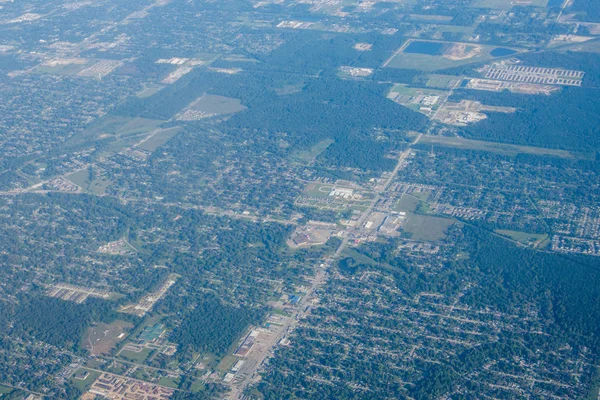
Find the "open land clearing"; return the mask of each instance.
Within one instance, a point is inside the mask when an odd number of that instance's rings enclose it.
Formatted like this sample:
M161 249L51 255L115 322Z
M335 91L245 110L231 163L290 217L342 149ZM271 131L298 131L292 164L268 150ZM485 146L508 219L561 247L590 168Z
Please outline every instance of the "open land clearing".
M432 74L428 76L428 80L425 86L427 87L447 89L452 89L457 87L462 83L463 78L455 76Z
M37 73L55 75L77 76L102 79L101 78L109 74L124 64L123 62L118 60L94 60L82 58L63 58L61 59L53 59L42 62L41 64L33 69L33 73Z
M436 27L435 35L431 39L439 40L443 40L445 35L445 34L462 35L459 40L467 40L472 37L473 37L475 29L473 26L465 26L449 25L441 24Z
M417 208L422 200L412 195L403 194L400 198L392 208L393 211L406 212L404 213L410 212L414 212Z
M136 94L137 97L142 99L145 98L151 97L153 95L157 93L165 87L165 85L157 84L151 84Z
M432 118L450 125L461 126L465 126L472 123L475 123L487 118L487 115L483 112L491 112L514 113L517 109L510 107L487 106L480 103L480 102L468 100L462 100L457 103L451 102L447 102L436 112Z
M409 14L410 21L411 20L423 22L438 23L448 23L452 21L452 17L447 15L424 14Z
M80 390L84 391L88 390L91 385L92 385L101 374L100 372L96 371L89 370L84 368L78 368L73 375L70 380L72 385Z
M136 146L141 149L146 151L153 152L158 148L165 144L168 140L175 136L180 130L180 127L172 127L174 128L159 129L155 131Z
M498 229L494 231L503 236L505 236L523 244L534 247L542 247L543 244L547 243L549 237L548 234L539 234L531 233L509 230L502 230Z
M129 322L117 320L110 324L100 323L88 329L82 341L82 344L85 349L89 350L92 355L109 353L116 345L120 341L125 339L127 331L133 328L133 324Z
M45 61L36 67L33 68L32 72L41 74L62 75L76 75L89 64L89 60L84 58L69 58L53 59Z
M306 246L322 245L326 243L331 236L333 234L338 231L338 226L335 224L310 221L310 222L303 226L298 226L291 236L287 243L291 248L308 247Z
M489 8L501 10L509 10L517 3L522 6L544 7L548 4L548 0L524 0L516 2L511 0L476 0L472 6L472 7Z
M90 147L95 141L112 138L113 139L121 139L137 135L151 132L165 121L142 118L136 118L113 116L105 116L90 124L85 130L76 133L62 144L61 143L60 148L64 149L81 146L85 146Z
M420 144L424 146L438 145L443 147L447 147L486 151L512 156L520 154L546 155L571 159L594 159L592 154L537 147L517 145L483 141L467 139L458 137L451 137L423 135L421 139Z
M240 99L231 98L215 95L205 94L196 100L186 109L182 113L177 116L177 120L186 121L191 121L223 115L236 113L245 110L247 107L241 104Z
M449 227L454 223L454 219L435 217L412 213L408 213L406 220L403 225L404 232L410 234L412 239L426 241L437 241L444 238Z
M107 188L110 184L112 182L99 173L93 173L91 182L90 180L90 171L87 169L82 169L64 177L69 180L69 181L80 187L85 191L87 191L97 195L103 195ZM99 168L95 168L93 172L98 172Z
M292 160L299 162L303 164L308 165L312 164L317 158L320 154L324 152L330 145L334 143L334 140L330 139L324 139L313 146L309 149L305 150L297 150L290 156Z

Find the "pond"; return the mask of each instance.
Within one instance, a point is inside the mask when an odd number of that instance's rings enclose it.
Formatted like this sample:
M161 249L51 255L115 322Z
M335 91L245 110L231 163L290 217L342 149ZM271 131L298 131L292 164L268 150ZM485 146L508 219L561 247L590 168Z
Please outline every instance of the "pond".
M491 49L490 55L493 57L502 57L510 55L516 53L517 51L511 49L498 47L492 50Z
M444 43L431 42L421 41L413 41L404 49L403 53L413 53L431 55L442 55L444 51L445 47Z

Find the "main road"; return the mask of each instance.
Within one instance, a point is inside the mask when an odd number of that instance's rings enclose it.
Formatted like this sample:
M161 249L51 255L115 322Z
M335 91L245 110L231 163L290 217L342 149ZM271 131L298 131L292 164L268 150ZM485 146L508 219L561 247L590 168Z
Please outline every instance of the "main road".
M278 330L262 349L261 354L253 354L253 358L256 362L251 370L247 370L243 379L230 385L231 389L228 398L232 400L239 400L244 399L244 392L248 385L253 382L257 382L260 378L259 371L265 360L274 355L274 351L279 342L287 336L295 327L299 320L303 319L310 311L310 303L315 296L318 290L327 280L328 271L333 264L341 255L347 246L348 242L353 234L361 231L363 225L380 199L382 194L388 189L398 172L403 166L411 151L413 146L419 142L424 134L420 133L399 156L397 164L393 170L386 179L384 184L375 189L376 195L354 225L348 226L342 241L332 256L325 258L319 266L315 277L305 296L304 295L297 305L295 313L288 317Z

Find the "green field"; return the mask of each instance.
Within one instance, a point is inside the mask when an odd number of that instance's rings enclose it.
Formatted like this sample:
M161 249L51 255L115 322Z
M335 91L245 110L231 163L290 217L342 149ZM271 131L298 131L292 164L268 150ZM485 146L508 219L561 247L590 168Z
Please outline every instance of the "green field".
M190 110L199 111L210 114L218 115L222 115L234 113L244 110L248 107L242 105L240 99L215 95L205 94L193 102L188 108Z
M168 128L157 131L137 146L140 149L152 152L163 145L180 131L180 127L174 127L172 128Z
M152 351L153 350L149 348L145 348L138 352L126 350L122 350L119 354L119 358L120 357L128 361L130 361L138 363L143 363L149 356Z
M60 148L90 147L94 142L100 140L113 140L124 139L134 135L149 133L165 121L140 118L134 118L114 116L105 116L95 121L82 131L78 132L63 143Z
M179 387L180 379L178 378L165 377L161 377L158 381L157 384L173 388L177 388Z
M321 141L307 150L299 150L294 152L291 156L292 160L299 162L303 164L308 165L312 164L320 154L326 150L334 141L331 139L326 139Z
M203 391L205 388L205 384L200 380L196 380L191 386L189 390L193 393L195 393Z
M89 370L85 368L80 368L75 372L78 373L84 371L89 371L89 375L85 380L74 378L76 377L71 377L70 382L71 385L83 391L87 390L92 384L100 375L100 373L96 371Z
M439 25L436 29L436 34L440 35L444 33L462 33L465 40L472 36L476 28L472 26L466 26L444 25Z
M223 357L219 363L216 369L222 372L226 372L229 371L234 364L238 361L237 357L232 355L228 355L224 357Z
M282 96L301 92L306 85L305 83L298 83L296 84L291 84L283 86L279 88L275 88L274 90L278 95Z
M406 220L403 225L404 232L409 233L411 238L415 240L432 241L437 241L444 238L448 229L454 222L454 220L417 214L409 213Z
M577 52L581 52L600 53L600 41L596 40L592 40L582 43L572 44L566 45L560 50L565 50Z
M7 394L13 391L13 389L5 386L0 385L0 398L3 394Z
M450 89L459 86L462 79L456 76L440 75L433 74L428 76L428 80L426 84L427 87L432 87L446 89Z
M518 231L506 230L501 230L499 229L494 231L499 234L510 238L521 243L528 245L528 246L539 247L548 240L548 234L536 234Z
M33 68L32 72L40 74L60 75L67 76L73 76L78 74L82 70L90 65L89 59L83 64L73 64L50 66L40 65Z
M450 22L453 18L453 17L445 15L440 15L418 14L410 14L409 16L411 21L432 22L436 23L445 22Z
M115 133L117 136L122 137L150 132L158 127L164 121L141 118L134 118L118 129Z
M501 10L508 10L512 8L514 4L514 2L510 0L476 0L472 5L472 7L479 8L489 8ZM528 0L530 1L520 3L521 6L527 6L546 7L548 0Z
M125 321L117 320L110 324L100 323L88 329L82 340L81 346L94 354L108 354L116 347L117 343L123 340L127 336L126 333L134 326L130 323ZM123 337L119 338L122 334L126 334Z
M420 200L410 195L404 194L394 206L392 210L402 212L414 212L419 204Z
M84 169L65 176L66 179L79 186L84 190L98 195L103 195L106 189L111 183L111 181L102 177L94 177L90 183L89 177L89 173L87 169Z
M139 92L135 95L139 98L147 98L155 94L164 88L167 85L156 84L152 84Z
M377 266L378 264L376 261L369 257L351 248L345 248L342 254L344 258L345 257L350 257L362 264L370 265L373 266Z
M458 137L447 137L423 135L418 144L427 146L436 145L446 147L484 151L492 152L505 155L513 156L519 154L529 154L547 156L552 156L571 159L594 159L592 154L545 148L507 144L466 139Z

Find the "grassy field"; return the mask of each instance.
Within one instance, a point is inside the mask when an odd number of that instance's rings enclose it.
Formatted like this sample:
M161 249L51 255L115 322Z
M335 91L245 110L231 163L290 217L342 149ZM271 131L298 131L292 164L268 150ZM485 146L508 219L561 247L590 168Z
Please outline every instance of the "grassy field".
M88 188L89 191L97 195L103 195L108 187L112 182L110 180L106 179L96 179L91 182L91 183Z
M600 53L600 41L596 40L586 42L577 44L569 45L568 49L569 51L582 52Z
M142 134L150 132L155 129L165 121L140 118L134 118L114 116L105 116L95 121L82 131L77 133L64 142L60 147L64 149L78 147L91 147L94 141L106 139L110 139L114 140L124 138L138 134Z
M84 170L81 170L65 176L66 179L86 190L89 185L89 173L87 169L82 169Z
M150 132L157 128L164 121L141 118L134 118L118 129L115 133L117 136L122 137Z
M191 386L189 390L193 393L196 393L204 390L205 388L205 384L200 380L196 380Z
M157 84L152 84L139 92L135 95L139 98L147 98L155 94L161 90L165 87L165 85Z
M428 87L433 87L437 88L450 89L460 85L460 81L463 79L456 76L441 75L431 74L428 78L426 85Z
M359 262L360 263L369 265L373 266L377 265L377 262L371 258L365 255L360 253L353 249L348 247L344 249L343 254L342 252L343 257L350 257Z
M411 20L415 21L430 22L438 22L436 23L445 22L450 22L453 18L453 17L445 15L440 15L418 14L410 14L409 16Z
M88 371L89 375L86 379L82 380L83 379L77 379L73 377L70 380L70 384L75 387L83 391L87 390L92 384L100 375L100 373L95 371L84 369L86 368L79 368L76 372Z
M548 240L548 234L536 234L518 231L506 230L498 230L500 229L494 231L499 234L510 238L521 243L528 245L528 246L539 247Z
M479 8L489 8L501 10L507 10L511 9L514 4L514 2L510 0L477 0L473 3L472 7ZM528 2L524 2L519 5L528 6L545 7L549 0L529 0Z
M98 195L103 195L106 189L111 183L111 181L102 177L98 178L94 178L90 183L89 178L89 173L87 169L84 169L65 176L66 179L79 186L84 190Z
M100 323L93 327L89 327L82 340L82 347L89 350L93 354L105 354L110 353L112 349L114 349L119 341L123 340L126 336L119 339L120 335L130 330L134 326L130 323L125 321L117 320L110 324Z
M13 389L5 386L0 385L0 398L3 394L7 394L13 391Z
M409 213L406 220L403 225L403 231L411 234L411 238L415 240L432 241L437 241L445 237L447 230L454 222L454 220L417 214Z
M180 131L181 127L174 127L170 128L162 129L156 132L141 143L137 147L143 150L154 152L155 150L163 145Z
M224 357L223 357L219 363L216 369L222 372L226 372L230 370L233 365L237 362L238 358L232 355L228 355Z
M475 31L475 27L471 26L465 26L445 25L441 25L436 28L436 35L440 35L440 36L444 33L459 33L463 35L463 39L465 40L471 37Z
M177 388L179 387L180 379L176 378L166 377L161 377L157 383L161 385L173 388Z
M594 159L592 154L546 148L527 146L516 145L482 141L466 139L458 137L447 137L423 135L420 140L419 144L428 146L435 145L446 147L484 151L492 152L500 154L513 156L519 154L529 154L547 156L552 156L573 159Z
M312 164L320 154L326 150L334 141L330 139L326 139L321 141L307 150L301 150L294 152L291 156L292 160L299 162L303 164L308 165Z
M394 211L405 212L414 212L419 204L420 200L412 196L404 194L401 198L396 204L393 208Z
M279 88L275 88L274 90L278 95L282 96L301 92L304 88L306 84L304 83L299 83L295 84L291 84L283 86Z
M85 68L91 64L87 61L83 64L74 64L62 65L50 66L40 65L34 68L33 68L32 72L40 74L60 75L67 76L72 76L76 75Z
M242 105L240 99L215 95L205 94L192 103L189 107L190 110L200 111L212 114L221 115L235 113L243 110L247 108L246 106Z
M149 356L153 349L145 348L140 351L141 352L137 352L126 350L124 350L119 353L119 357L120 357L128 361L130 361L138 363L143 363Z

